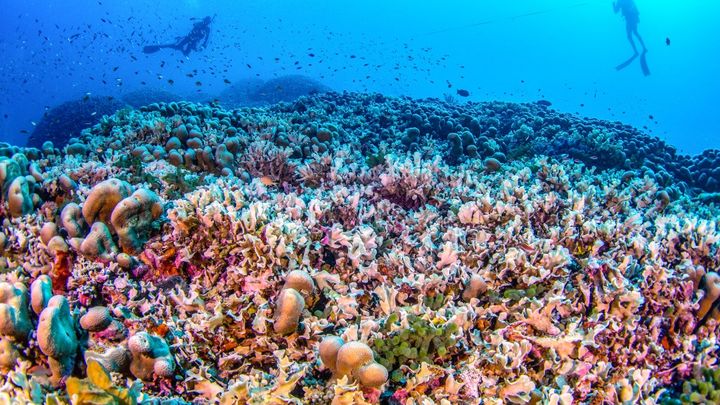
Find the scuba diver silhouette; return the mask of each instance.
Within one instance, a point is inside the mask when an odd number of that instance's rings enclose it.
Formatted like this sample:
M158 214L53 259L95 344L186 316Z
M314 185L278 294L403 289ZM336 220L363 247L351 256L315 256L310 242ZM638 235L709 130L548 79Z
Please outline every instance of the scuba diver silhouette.
M630 65L639 55L638 50L633 37L637 38L643 48L640 56L641 68L645 77L650 74L646 59L647 49L641 36L638 31L639 19L639 11L634 0L618 0L613 3L613 8L615 13L621 12L626 22L626 30L627 38L634 52L633 56L626 61L616 67L617 70L621 70Z
M177 42L172 44L154 45L145 46L142 51L149 54L156 52L163 48L169 48L179 50L187 57L192 51L199 51L198 45L202 42L201 48L206 48L209 39L210 29L210 23L215 19L208 16L202 20L194 24L192 29L189 34L184 37L177 38Z
M626 21L626 29L627 37L636 55L638 53L637 48L633 39L633 34L638 40L643 47L643 51L647 51L643 40L638 31L639 17L639 12L634 0L619 0L613 3L614 12L618 13L620 10Z

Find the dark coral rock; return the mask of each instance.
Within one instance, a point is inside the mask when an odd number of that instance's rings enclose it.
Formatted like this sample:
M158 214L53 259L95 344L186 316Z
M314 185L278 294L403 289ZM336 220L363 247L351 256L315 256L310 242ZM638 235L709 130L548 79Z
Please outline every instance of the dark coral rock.
M287 75L265 81L258 79L247 79L235 83L229 88L221 93L218 97L220 104L227 108L236 108L246 106L260 106L278 103L279 102L293 102L302 96L313 95L330 91L329 87L311 78L300 75ZM308 108L303 105L302 108Z
M83 129L91 127L100 121L104 115L110 115L127 106L124 102L105 96L87 96L80 99L63 103L47 111L38 123L28 141L27 146L41 148L45 141L52 141L56 148L61 148L68 143L70 138L79 136Z

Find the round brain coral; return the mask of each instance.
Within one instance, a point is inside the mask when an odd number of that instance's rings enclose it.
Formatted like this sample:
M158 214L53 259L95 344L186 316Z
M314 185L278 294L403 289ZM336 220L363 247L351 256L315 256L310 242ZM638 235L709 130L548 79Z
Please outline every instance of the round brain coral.
M310 275L306 271L300 270L294 270L287 274L284 286L283 288L291 288L296 290L301 293L312 294L314 290L314 281Z
M322 363L335 374L336 370L337 358L338 350L342 347L344 343L343 339L337 336L327 336L320 342L319 347L319 352Z
M40 275L31 285L31 306L34 312L38 315L46 308L53 295L52 292L52 281L48 275Z
M280 334L287 335L295 332L299 324L300 318L305 306L305 302L303 297L297 290L290 288L282 289L279 296L278 295L275 321L273 327L275 332Z
M12 181L8 189L8 194L7 198L8 202L8 210L12 217L19 217L29 213L33 208L33 201L31 196L29 183L25 177L20 176Z
M81 243L78 250L85 256L91 258L100 258L104 260L109 260L116 254L118 250L112 238L109 228L103 222L97 222L92 225L90 232L87 236Z
M153 191L145 189L138 189L131 196L120 201L112 212L111 217L111 222L118 235L120 246L125 253L135 253L139 251L147 239L152 222L161 216L163 212L163 205L158 197Z
M87 313L80 318L80 326L87 331L94 332L100 331L108 327L111 323L113 319L108 308L103 306L96 306L89 309Z
M18 358L20 354L14 344L9 339L5 338L0 338L0 370L6 373L14 368Z
M30 331L32 326L28 309L28 296L27 289L23 284L19 283L11 284L3 281L0 285L0 335L20 339L24 339Z
M363 342L353 342L343 343L342 339L336 336L328 336L323 339L319 346L320 357L324 365L332 371L335 377L340 378L346 376L354 378L362 385L366 387L378 388L387 382L388 376L388 372L385 367L374 360L374 354L371 348Z
M132 193L132 186L127 182L116 179L109 179L97 184L92 188L85 201L82 207L82 213L85 220L88 224L92 224L97 221L101 221L108 225L111 224L110 218L113 210L118 203Z
M37 340L41 351L49 357L48 361L52 372L52 379L56 384L64 377L71 374L75 364L75 358L78 347L78 341L74 326L74 320L70 310L67 298L59 294L50 299L46 308L41 312L37 330Z
M712 316L716 314L712 311L718 311L715 309L715 303L720 297L720 275L715 272L708 272L703 278L701 283L704 294L703 298L699 302L699 306L697 314L699 320L703 320L708 315Z
M60 214L60 222L63 229L67 232L68 236L72 238L77 237L83 237L87 225L83 217L81 208L78 204L71 202L64 207Z
M132 360L130 364L130 370L133 375L138 378L145 381L150 381L155 377L164 378L172 376L175 368L175 364L174 359L170 352L167 342L163 339L157 336L151 335L146 332L139 332L129 338L127 344L132 356Z

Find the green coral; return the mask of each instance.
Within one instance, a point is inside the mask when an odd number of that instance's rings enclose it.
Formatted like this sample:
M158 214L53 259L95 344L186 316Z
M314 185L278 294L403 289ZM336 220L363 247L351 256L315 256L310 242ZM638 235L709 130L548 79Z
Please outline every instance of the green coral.
M185 194L193 191L199 187L204 181L204 175L199 175L177 166L174 171L167 174L162 177L163 181L168 184L166 191L172 199L180 198Z
M524 289L510 289L504 290L502 295L504 299L509 299L512 301L519 301L525 298L533 298L537 296L543 290L542 287L536 285L532 285Z
M373 348L377 356L377 361L389 370L393 370L404 364L413 368L424 362L431 364L437 361L442 362L450 357L451 352L457 343L453 335L458 329L457 325L451 322L440 323L432 322L415 315L408 315L409 328L391 330L400 323L398 313L392 313L384 322L382 332L386 333L385 338L373 340ZM402 374L398 372L393 372L391 377L396 381L402 378Z
M668 391L660 400L660 405L704 404L716 404L720 403L720 368L713 369L705 368L694 378L684 381L680 391Z
M623 167L625 163L626 155L624 151L625 147L622 140L609 133L594 129L590 134L576 132L571 133L568 140L569 146L568 151L568 155L573 158L577 159L590 166L595 166L602 170L609 169L615 167Z
M85 380L74 377L67 378L66 386L68 394L72 399L74 405L106 404L119 405L137 405L141 387L139 384L134 384L127 388L123 388L114 386L110 374L97 361L89 361L87 365L87 372L88 376Z
M115 167L126 169L130 169L136 172L142 172L142 162L141 158L137 156L127 155L122 155L114 164Z
M440 309L444 305L445 301L445 294L439 293L432 296L425 296L423 300L425 306L435 311Z
M371 168L373 168L377 166L384 165L386 161L386 157L384 152L378 152L376 153L369 153L366 157L366 165Z
M125 180L132 184L136 184L145 183L149 184L152 189L160 189L162 185L158 179L153 175L145 170L144 171L142 159L138 156L124 155L114 162L114 166L122 169L126 169L126 172L120 174L118 178Z

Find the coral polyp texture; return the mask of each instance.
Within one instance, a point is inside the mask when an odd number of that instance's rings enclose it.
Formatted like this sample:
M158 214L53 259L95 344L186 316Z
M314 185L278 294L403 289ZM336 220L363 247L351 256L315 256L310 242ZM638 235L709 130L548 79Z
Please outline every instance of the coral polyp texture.
M712 150L695 157L681 155L668 144L621 124L583 118L551 110L547 103L517 104L491 102L459 104L367 94L326 93L266 107L230 110L186 102L157 103L105 117L60 149L46 142L41 149L0 146L1 221L0 250L0 403L299 403L320 404L685 403L717 400L720 285L719 154Z

